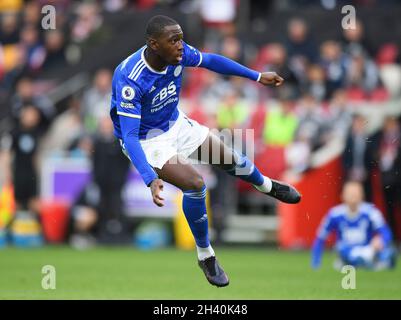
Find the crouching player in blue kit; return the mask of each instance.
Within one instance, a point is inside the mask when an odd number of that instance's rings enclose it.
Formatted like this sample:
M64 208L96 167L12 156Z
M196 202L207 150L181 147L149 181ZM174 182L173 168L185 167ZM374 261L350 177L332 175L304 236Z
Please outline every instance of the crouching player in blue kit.
M236 153L218 138L210 133L209 129L186 117L178 107L183 67L202 67L221 74L240 76L267 85L280 86L284 80L274 72L260 73L247 68L225 57L214 54L202 53L184 42L182 29L177 22L167 16L155 16L148 23L146 31L146 45L121 62L115 70L112 83L112 97L110 114L114 124L116 137L120 140L123 150L141 175L145 183L150 189L154 203L158 206L164 205L161 193L163 189L163 180L183 190L183 210L197 245L198 263L210 284L221 287L229 284L228 278L218 262L208 236L208 219L205 202L206 188L202 177L186 159L202 160L217 166L226 172L250 183L261 192L287 203L298 203L301 197L297 190L290 186L262 175L252 162L245 156ZM218 151L219 161L210 161L216 157L211 151Z
M325 240L331 232L335 232L336 238L335 249L338 255L339 268L344 265L349 265L377 270L381 269L394 268L396 261L396 252L392 245L392 237L391 232L381 213L373 204L369 203L363 202L363 188L361 184L357 182L347 182L344 186L342 194L343 203L331 209L322 222L312 249L312 267L317 268L320 266Z

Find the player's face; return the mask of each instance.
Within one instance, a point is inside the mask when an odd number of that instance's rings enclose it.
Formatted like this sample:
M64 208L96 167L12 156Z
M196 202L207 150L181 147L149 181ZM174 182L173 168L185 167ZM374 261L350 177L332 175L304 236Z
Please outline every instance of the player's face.
M349 183L344 186L342 197L344 202L344 203L351 207L355 207L359 205L363 200L363 191L362 186L358 183Z
M183 33L179 25L174 25L170 26L165 26L164 31L157 41L158 45L157 52L158 55L169 64L173 64L174 65L179 64L182 59L183 51Z

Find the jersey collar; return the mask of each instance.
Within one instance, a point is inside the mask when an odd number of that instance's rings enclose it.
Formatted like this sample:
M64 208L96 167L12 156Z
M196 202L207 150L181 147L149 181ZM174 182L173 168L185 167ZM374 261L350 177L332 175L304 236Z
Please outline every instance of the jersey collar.
M145 58L144 54L146 47L147 46L145 46L142 51L141 54L141 58L145 64L145 65L148 69L154 73L159 74L166 74L168 69L168 65L163 71L158 71L152 68L147 62Z

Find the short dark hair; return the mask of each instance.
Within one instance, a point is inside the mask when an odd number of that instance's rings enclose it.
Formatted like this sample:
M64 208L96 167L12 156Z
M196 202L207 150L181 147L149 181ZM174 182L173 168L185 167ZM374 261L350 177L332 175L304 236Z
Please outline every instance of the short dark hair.
M160 35L163 31L163 29L167 26L176 25L179 23L178 22L171 18L167 16L161 15L156 15L149 20L147 24L146 31L146 36L149 37L156 37Z

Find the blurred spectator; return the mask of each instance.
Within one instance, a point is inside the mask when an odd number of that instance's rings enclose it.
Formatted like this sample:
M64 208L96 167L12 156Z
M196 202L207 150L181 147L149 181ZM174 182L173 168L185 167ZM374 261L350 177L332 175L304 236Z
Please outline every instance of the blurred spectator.
M287 147L286 154L286 160L291 170L297 173L301 173L309 169L312 152L323 146L329 139L330 126L324 116L321 105L317 101L314 96L309 93L305 93L296 108L298 120L293 142Z
M86 2L78 5L76 12L77 18L72 27L71 33L71 37L74 42L79 43L85 42L91 35L94 32L102 25L102 18L99 14L99 10L98 5L94 2Z
M77 97L72 97L69 102L67 110L62 113L56 117L52 123L48 133L43 144L45 155L49 152L54 153L59 153L67 150L71 143L80 137L84 130L82 121L81 116L81 100Z
M258 70L265 70L277 72L280 75L285 79L286 86L292 91L297 92L299 84L298 80L295 74L289 65L287 57L287 53L285 48L282 44L278 43L272 43L267 45L260 50L258 61L256 62L255 69Z
M346 81L348 86L354 86L359 87L368 92L369 92L376 88L378 84L379 78L378 70L376 66L373 61L369 59L364 55L362 51L354 50L347 65L347 79Z
M395 117L389 116L391 117L386 118L383 129L375 135L374 140L375 144L374 153L374 159L377 161L381 175L381 180L387 213L389 223L394 235L396 235L396 206L400 203L401 185L401 144L400 140L401 136L400 125L398 121Z
M298 120L293 110L293 101L287 98L283 97L279 102L277 106L270 108L266 115L266 117L263 132L263 140L266 145L275 146L287 146L293 141L295 132L297 128L298 124Z
M22 77L17 83L16 87L16 91L14 95L11 100L11 111L14 119L18 119L20 112L22 108L25 104L31 104L38 108L43 115L41 119L40 126L44 130L48 127L55 113L55 108L51 101L45 96L41 95L35 94L35 90L33 81L28 77Z
M327 92L326 97L329 97L334 91L339 89L343 87L345 83L347 72L347 60L341 50L339 43L334 41L325 41L321 46L321 64L325 72L327 84Z
M37 170L35 164L35 158L40 138L43 132L40 127L40 121L41 115L39 110L32 105L26 104L21 108L20 113L19 122L11 133L12 143L11 150L14 155L12 172L15 197L19 210L27 210L27 209L38 212L37 208L38 182Z
M367 40L365 36L365 32L363 24L360 20L356 20L355 28L343 29L343 49L346 54L351 55L355 52L362 52L365 56L370 57L374 57L375 55L373 48Z
M297 18L292 18L288 24L288 33L286 43L287 52L289 57L289 66L294 72L300 82L304 82L306 71L307 65L310 63L316 62L318 57L315 43L310 36L308 28L304 20Z
M371 178L370 173L373 166L366 127L366 119L361 115L356 114L352 121L352 126L345 141L345 148L342 157L342 161L345 177L345 179L359 182L363 185L367 201L372 200L372 195Z
M46 57L44 62L43 69L49 69L66 65L67 63L65 52L65 39L64 35L61 30L55 29L57 30L49 30L45 32L45 39Z
M230 90L225 96L217 111L217 122L219 129L235 129L244 127L249 115L249 111L247 107L244 103L239 100L238 94L235 90Z
M69 153L69 157L73 158L77 158L90 159L92 155L94 146L93 145L93 138L90 134L83 133L75 139L68 148Z
M228 58L243 64L244 63L244 59L242 49L242 45L240 41L237 37L233 36L227 36L222 39L220 50L219 50L221 55L223 55Z
M203 76L204 83L203 87L200 93L200 101L205 110L209 114L215 114L217 106L221 101L225 93L230 89L230 85L228 81L222 80L217 73L211 72L203 73L204 77Z
M21 30L20 37L21 40L20 45L23 52L27 73L34 74L38 72L42 66L45 60L46 56L46 50L40 42L39 33L37 29L33 25L28 25Z
M109 116L104 116L99 121L99 130L94 142L93 163L93 180L99 188L100 192L99 219L99 229L101 241L113 240L117 236L121 235L125 232L123 222L122 189L126 181L128 172L130 167L130 163L125 157L121 151L121 147L114 137L114 132L113 125Z
M289 170L293 172L298 174L302 173L306 171L310 168L311 163L311 154L312 152L308 135L304 132L300 132L292 143L289 144L285 151L285 157Z
M312 267L317 268L320 266L326 238L335 231L336 238L335 250L339 259L335 262L335 268L340 269L345 265L349 265L376 270L394 268L396 263L396 252L392 245L392 234L383 217L381 212L371 203L363 202L363 190L361 185L356 182L349 182L344 185L342 196L343 204L333 207L324 218L318 231L317 236L312 249Z
M19 40L19 32L18 17L17 13L13 12L6 12L8 13L4 13L1 17L0 24L0 43L4 45L6 45L17 44Z
M23 12L23 24L26 26L31 26L35 27L39 30L41 30L41 7L38 1L29 1L24 5Z
M346 92L341 89L334 92L329 104L329 111L328 119L330 127L330 134L332 138L340 139L344 141L351 125L352 119L352 115L350 111L350 106L347 99Z
M313 64L308 67L307 72L307 77L306 81L302 87L302 91L310 93L316 100L320 102L326 99L328 92L326 85L326 81L324 71L319 65Z
M101 7L95 2L83 2L78 5L76 9L76 18L72 23L70 36L72 44L78 47L82 54L90 48L97 45L106 43L107 41L112 40L112 35L108 28L103 23L103 17L101 14Z
M111 88L112 74L110 70L106 69L101 69L96 72L93 82L92 86L84 93L82 101L82 113L84 120L85 127L88 132L93 133L96 131L98 125L99 119L105 116L108 116L109 112L111 95Z
M310 93L306 93L302 98L299 103L297 107L297 112L299 119L298 126L296 130L295 137L296 140L307 141L312 151L316 150L323 145L326 141L328 129L328 123L324 120L324 116L320 104L316 100Z
M236 33L236 27L234 20L236 16L237 4L238 4L236 0L221 0L217 1L213 0L196 0L199 6L200 16L205 27L205 47L214 52L218 52L225 36L234 36Z
M246 79L239 77L231 77L229 81L229 83L231 90L236 91L240 99L241 99L246 103L248 108L252 108L259 100L259 94L258 87L252 82L248 81L248 79Z

